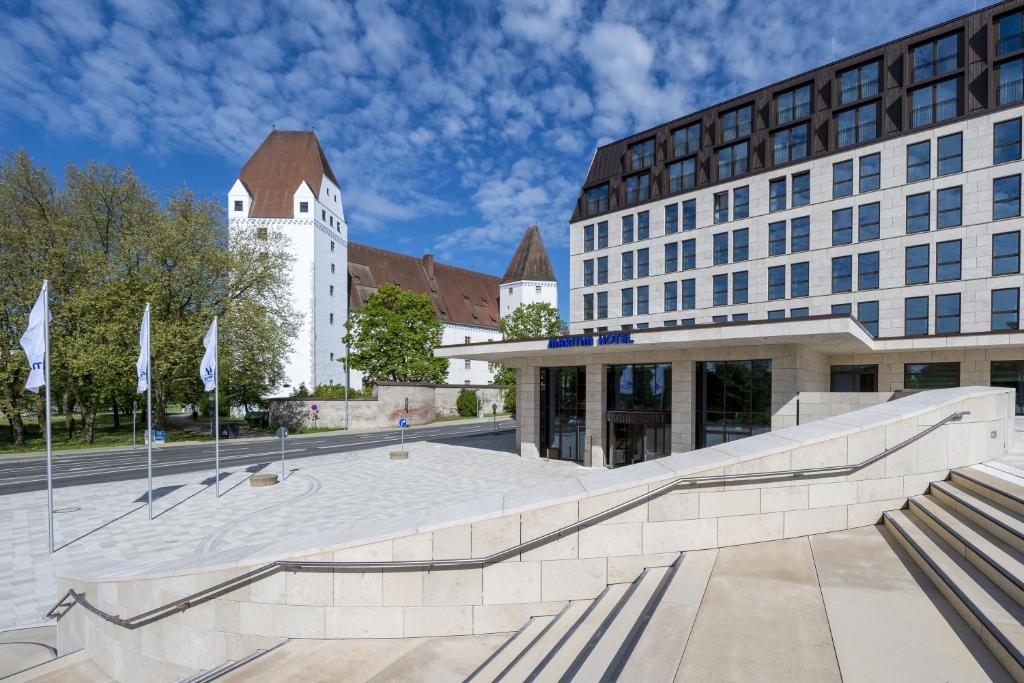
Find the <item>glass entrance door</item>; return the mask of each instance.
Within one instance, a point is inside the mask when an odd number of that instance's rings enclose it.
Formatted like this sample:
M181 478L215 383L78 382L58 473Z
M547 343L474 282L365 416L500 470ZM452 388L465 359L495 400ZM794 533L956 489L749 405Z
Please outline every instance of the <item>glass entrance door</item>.
M660 424L610 422L610 431L612 435L611 466L615 467L633 464L656 458L663 457L668 454L669 426L662 421L660 417L656 419Z
M540 424L541 452L542 456L553 459L569 460L582 463L584 459L586 432L585 411L586 384L585 367L542 367L540 375L541 420Z

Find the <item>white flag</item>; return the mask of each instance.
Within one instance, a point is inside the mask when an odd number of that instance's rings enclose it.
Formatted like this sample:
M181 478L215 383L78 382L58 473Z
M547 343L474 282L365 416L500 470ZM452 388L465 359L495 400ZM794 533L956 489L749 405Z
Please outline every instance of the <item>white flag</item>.
M149 354L150 322L150 309L148 303L142 319L139 337L140 349L140 353L137 362L137 393L143 393L147 391L149 387Z
M28 358L30 369L25 388L30 391L38 393L39 388L45 385L46 327L49 321L44 318L49 317L52 321L52 316L45 316L47 291L45 284L31 311L26 331L20 339L20 343Z
M200 368L200 376L204 384L206 391L211 391L216 388L217 366L217 319L215 318L204 338L205 353Z

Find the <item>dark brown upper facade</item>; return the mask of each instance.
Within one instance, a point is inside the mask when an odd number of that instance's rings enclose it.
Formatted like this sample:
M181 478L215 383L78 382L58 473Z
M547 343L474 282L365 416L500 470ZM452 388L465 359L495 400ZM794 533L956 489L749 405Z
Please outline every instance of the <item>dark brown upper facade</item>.
M1024 102L1024 22L1020 19L1024 0L1008 0L910 35L598 148L570 220L576 222L632 206L677 195L903 135Z
M314 194L319 196L323 177L327 178L340 187L315 134L310 131L284 131L274 130L269 134L242 168L238 176L253 199L248 217L269 218L293 218L294 196L302 182L306 182Z

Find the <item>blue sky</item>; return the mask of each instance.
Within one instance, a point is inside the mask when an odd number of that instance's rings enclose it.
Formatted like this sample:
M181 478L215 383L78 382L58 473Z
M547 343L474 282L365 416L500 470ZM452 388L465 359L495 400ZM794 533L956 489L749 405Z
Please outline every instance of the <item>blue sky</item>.
M378 0L180 4L155 0L6 0L0 6L0 151L23 148L57 174L66 163L93 159L132 167L161 197L183 185L222 202L242 164L271 128L316 130L341 184L351 239L417 255L432 251L438 259L501 275L526 226L540 225L560 281L563 316L568 286L567 222L596 145L606 142L975 9L975 0L912 2L884 0L632 0L586 3L569 0L413 3Z

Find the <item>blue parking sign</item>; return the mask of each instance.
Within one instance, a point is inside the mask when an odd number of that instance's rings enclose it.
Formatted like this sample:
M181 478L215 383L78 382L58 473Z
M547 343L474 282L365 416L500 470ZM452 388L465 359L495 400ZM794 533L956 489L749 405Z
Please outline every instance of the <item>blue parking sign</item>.
M408 427L408 422L406 418L400 418L398 425L401 429L404 429Z

